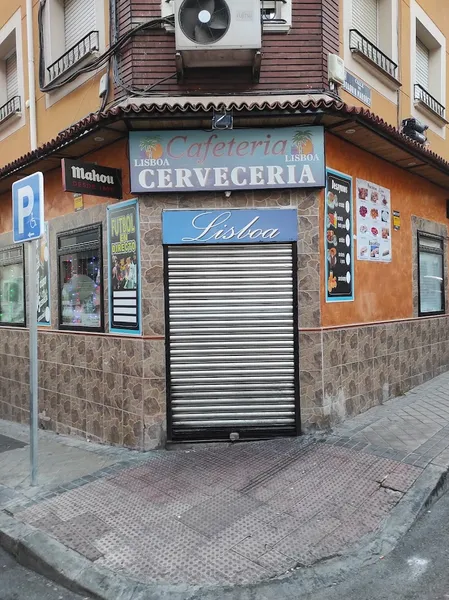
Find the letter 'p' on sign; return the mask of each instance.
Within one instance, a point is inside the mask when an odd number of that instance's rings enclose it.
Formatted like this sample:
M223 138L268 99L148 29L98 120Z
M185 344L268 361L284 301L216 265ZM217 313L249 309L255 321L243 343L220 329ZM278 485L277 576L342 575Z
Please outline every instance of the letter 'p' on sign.
M44 184L43 175L40 171L16 182L12 185L13 217L13 239L15 243L19 243L39 238L43 235L44 225Z

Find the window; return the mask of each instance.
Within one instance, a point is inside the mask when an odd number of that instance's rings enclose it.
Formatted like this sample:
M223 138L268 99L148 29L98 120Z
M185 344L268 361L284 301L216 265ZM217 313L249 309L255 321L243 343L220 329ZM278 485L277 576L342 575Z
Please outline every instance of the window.
M282 31L287 32L290 30L292 23L292 0L261 0L261 8L262 22L264 31Z
M364 62L365 67L378 75L388 75L390 87L393 82L397 89L397 64L393 61L397 54L397 33L396 29L397 13L397 0L350 0L350 14L349 47L354 58Z
M25 296L24 275L23 246L14 246L0 250L0 325L25 326Z
M411 58L412 80L412 95L414 102L413 109L417 109L418 114L413 110L411 115L425 120L433 130L444 138L446 121L445 116L446 82L446 40L442 33L416 2L411 2Z
M46 0L43 20L44 24L43 50L46 67L46 83L54 82L75 68L82 62L83 64L94 58L97 52L105 51L104 16L104 2L100 0ZM76 82L75 87L84 81Z
M25 124L25 119L22 114L23 94L23 60L21 48L21 19L20 10L0 30L0 129L1 127L0 140L12 133L12 131Z
M101 245L102 241L101 224L77 229L59 234L57 238L58 266L59 324L61 329L102 331L103 327L103 286Z
M373 44L378 47L378 0L353 0L353 15L352 13L353 19L352 18L353 28L357 30Z
M418 266L419 288L419 316L437 314L445 313L444 280L444 242L441 237L422 232L418 232Z

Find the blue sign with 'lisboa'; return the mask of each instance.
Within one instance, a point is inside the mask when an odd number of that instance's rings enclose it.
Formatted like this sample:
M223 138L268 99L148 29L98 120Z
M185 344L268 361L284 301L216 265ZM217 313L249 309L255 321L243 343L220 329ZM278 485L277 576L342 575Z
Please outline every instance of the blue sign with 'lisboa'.
M184 210L162 211L162 231L163 243L167 245L192 244L216 244L292 242L297 240L297 209L273 209L249 210L243 209L229 210L223 209L221 210Z
M325 187L324 131L321 126L267 128L220 131L183 130L179 131L132 131L129 138L131 187L132 192L146 193L153 192L175 192L209 190L265 189L280 188Z

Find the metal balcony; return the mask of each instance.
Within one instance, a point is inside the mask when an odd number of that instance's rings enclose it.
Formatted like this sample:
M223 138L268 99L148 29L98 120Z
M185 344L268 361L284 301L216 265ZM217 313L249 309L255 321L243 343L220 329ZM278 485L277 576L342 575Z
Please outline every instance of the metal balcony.
M2 122L10 117L15 114L20 113L21 109L21 100L20 96L14 96L9 100L2 106L0 108L0 122Z
M84 58L93 52L99 50L99 31L91 31L57 60L48 67L47 68L50 81L53 81Z
M419 84L414 84L414 100L422 103L435 114L443 119L445 118L445 107L432 96L424 87Z
M360 53L392 78L397 79L396 73L398 65L371 42L356 29L350 29L350 51L356 53Z

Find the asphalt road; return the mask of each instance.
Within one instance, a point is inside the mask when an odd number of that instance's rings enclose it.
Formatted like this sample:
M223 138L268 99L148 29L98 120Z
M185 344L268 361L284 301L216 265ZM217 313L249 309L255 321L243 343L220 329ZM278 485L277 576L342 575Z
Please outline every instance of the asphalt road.
M65 589L26 569L15 562L10 555L0 549L0 600L83 600L83 597L72 593Z
M301 598L301 600L443 600L449 599L449 491L418 521L392 553L374 565L364 568L351 578L342 583Z

